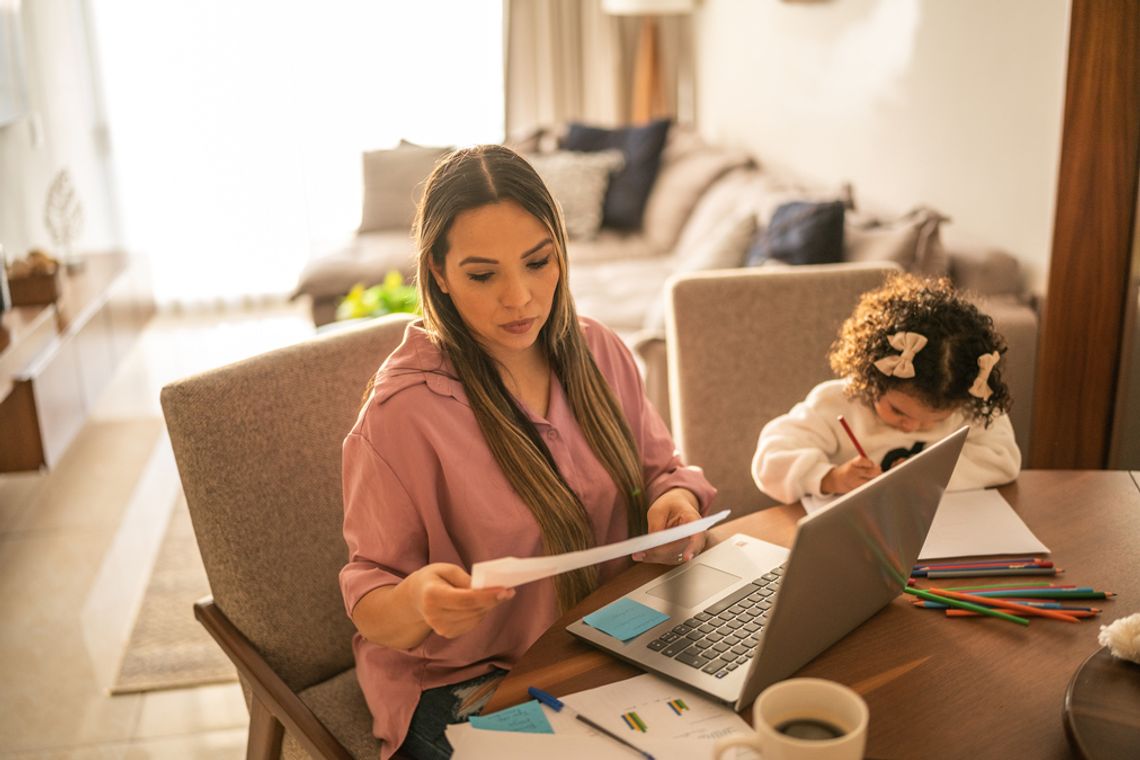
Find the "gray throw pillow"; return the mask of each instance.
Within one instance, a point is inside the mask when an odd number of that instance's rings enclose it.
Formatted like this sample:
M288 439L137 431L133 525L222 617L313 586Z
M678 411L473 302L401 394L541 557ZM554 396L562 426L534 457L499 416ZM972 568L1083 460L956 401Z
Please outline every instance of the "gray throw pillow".
M446 148L403 145L395 149L371 151L363 154L364 193L360 233L387 230L409 230L414 220L416 209L424 182L438 160L450 150Z
M528 160L546 184L552 195L561 207L568 238L589 240L597 235L603 216L603 204L612 174L623 166L624 160L620 151L610 150L590 153L583 152L564 151L528 156Z
M567 150L593 152L610 149L620 150L625 160L625 166L615 174L606 194L603 223L606 227L622 230L637 230L641 228L645 204L655 181L671 121L664 119L643 125L610 129L577 123L571 123L561 146Z

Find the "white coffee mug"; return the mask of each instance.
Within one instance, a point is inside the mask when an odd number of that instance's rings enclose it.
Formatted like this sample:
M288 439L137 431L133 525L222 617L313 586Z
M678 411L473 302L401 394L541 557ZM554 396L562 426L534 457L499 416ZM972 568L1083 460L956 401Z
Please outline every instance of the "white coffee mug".
M810 678L795 678L776 683L764 690L757 698L753 706L753 733L740 734L722 738L716 742L713 756L719 760L726 750L735 747L746 747L759 751L764 760L857 760L863 757L869 718L868 706L858 694L844 685L824 679Z

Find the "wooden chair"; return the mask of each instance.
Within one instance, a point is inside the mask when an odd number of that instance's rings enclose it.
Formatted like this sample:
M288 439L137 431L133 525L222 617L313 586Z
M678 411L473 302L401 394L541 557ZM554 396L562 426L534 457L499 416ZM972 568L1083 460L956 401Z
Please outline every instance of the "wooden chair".
M751 476L751 462L762 426L803 399L816 384L832 377L826 356L842 322L851 314L861 294L881 284L897 267L890 264L831 264L819 266L712 271L679 276L669 284L667 317L668 379L673 434L688 463L700 466L718 491L717 504L738 516L776 503L758 490Z
M247 759L273 760L279 757L378 758L381 745L371 734L371 717L356 679L351 644L354 628L345 613L337 576L348 555L342 538L341 443L356 418L367 379L401 340L411 315L390 315L172 383L163 389L160 400L212 594L195 605L195 614L236 666L250 711Z

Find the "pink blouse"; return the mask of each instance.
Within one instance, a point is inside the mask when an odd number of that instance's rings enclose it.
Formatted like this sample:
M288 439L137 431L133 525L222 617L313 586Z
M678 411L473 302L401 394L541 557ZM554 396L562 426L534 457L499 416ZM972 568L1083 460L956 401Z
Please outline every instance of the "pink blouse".
M343 445L344 534L350 557L339 577L348 613L370 590L397 583L417 569L434 562L453 563L469 571L475 562L511 555L522 557L544 554L538 524L497 465L449 363L417 322L409 325L402 344L379 369L375 390ZM381 647L356 634L353 642L359 682L374 718L373 733L383 741L381 759L387 759L403 742L421 691L479 676L495 666L508 670L559 615L553 583L548 579L518 587L516 597L496 607L475 629L453 640L431 633L421 644L407 651ZM716 491L697 468L683 466L664 423L647 400L635 362L623 342L601 323L584 318L581 322L589 349L623 409L641 456L649 503L669 489L682 486L696 495L705 514ZM566 481L584 503L598 546L629 538L625 511L614 482L590 449L556 377L552 377L547 418L528 412ZM621 558L599 568L603 583L632 562Z

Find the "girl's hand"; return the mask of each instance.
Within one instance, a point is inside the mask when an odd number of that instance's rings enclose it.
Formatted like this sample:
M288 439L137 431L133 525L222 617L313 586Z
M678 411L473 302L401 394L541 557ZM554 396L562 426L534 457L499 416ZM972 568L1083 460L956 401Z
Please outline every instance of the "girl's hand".
M461 567L447 563L432 563L410 574L406 580L411 583L410 593L414 610L434 632L446 638L455 638L471 630L497 605L515 596L515 590L501 587L470 589L471 578Z
M844 494L871 480L882 473L881 468L869 459L862 457L855 457L847 462L832 469L824 477L821 482L821 489L824 494Z
M688 489L674 488L664 493L655 500L647 512L648 530L652 533L695 521L701 518L696 497ZM704 548L706 541L705 531L692 536L659 546L645 552L634 553L631 559L662 564L679 564L694 557Z

